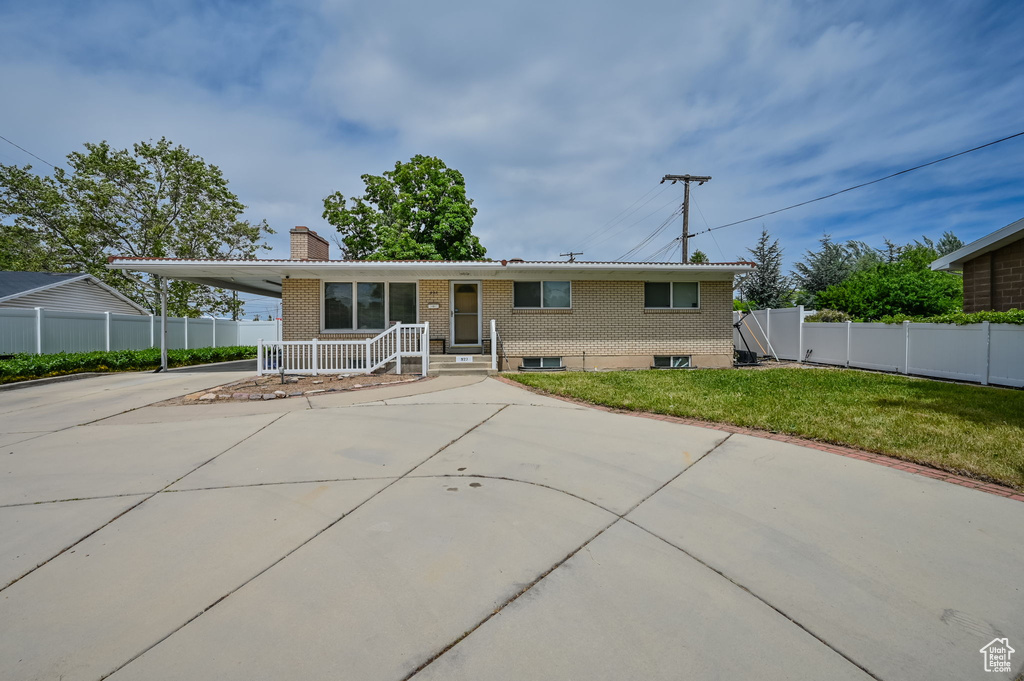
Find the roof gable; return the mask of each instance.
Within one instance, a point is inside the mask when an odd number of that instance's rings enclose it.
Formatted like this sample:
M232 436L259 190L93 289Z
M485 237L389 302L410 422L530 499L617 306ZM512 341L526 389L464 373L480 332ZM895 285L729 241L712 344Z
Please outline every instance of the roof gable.
M37 290L51 287L88 276L80 273L59 273L15 271L0 271L0 300L22 295Z
M931 270L961 270L965 262L979 256L999 249L1009 244L1024 238L1024 219L1020 219L932 262Z

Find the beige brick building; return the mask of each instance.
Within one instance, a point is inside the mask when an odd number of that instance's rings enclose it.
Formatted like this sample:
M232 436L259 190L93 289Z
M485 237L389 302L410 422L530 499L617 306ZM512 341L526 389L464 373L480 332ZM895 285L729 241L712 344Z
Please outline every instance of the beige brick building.
M429 324L430 353L490 353L493 345L502 360L501 367L592 369L663 366L730 367L733 358L732 295L734 277L753 268L750 263L669 264L663 263L527 262L520 260L457 262L433 261L331 261L326 240L304 226L291 230L291 258L287 260L212 261L124 259L118 266L282 298L283 341L348 340L371 338L396 322ZM491 322L498 333L492 344Z

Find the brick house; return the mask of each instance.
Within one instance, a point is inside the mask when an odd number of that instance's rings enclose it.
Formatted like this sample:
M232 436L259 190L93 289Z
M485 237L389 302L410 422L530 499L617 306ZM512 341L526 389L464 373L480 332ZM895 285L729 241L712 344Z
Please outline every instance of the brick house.
M373 337L394 322L429 323L430 354L490 353L490 320L494 320L506 368L643 368L655 366L731 367L733 357L732 298L734 276L750 271L754 265L745 262L699 264L490 261L331 261L328 241L305 227L292 228L290 260L215 261L113 258L111 266L277 297L281 297L283 341L355 340Z
M1011 309L1024 309L1024 219L1021 219L931 263L932 270L953 271L962 271L964 283L964 311L968 313L982 311L1007 311Z

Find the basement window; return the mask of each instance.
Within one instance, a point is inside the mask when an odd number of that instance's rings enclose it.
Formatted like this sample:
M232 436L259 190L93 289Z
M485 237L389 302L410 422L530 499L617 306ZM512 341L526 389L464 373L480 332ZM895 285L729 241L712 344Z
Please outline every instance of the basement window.
M654 356L654 368L676 369L677 368L691 368L691 356Z
M563 369L561 357L523 357L521 369Z

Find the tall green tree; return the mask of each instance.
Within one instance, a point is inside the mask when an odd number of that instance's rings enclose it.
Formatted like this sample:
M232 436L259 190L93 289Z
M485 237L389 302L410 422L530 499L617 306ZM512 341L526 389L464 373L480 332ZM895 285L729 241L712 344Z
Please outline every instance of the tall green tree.
M748 249L756 266L753 271L743 276L738 285L738 290L744 298L755 306L761 308L777 308L789 306L792 290L789 281L782 273L782 264L783 252L777 240L772 241L767 230L763 230L756 246Z
M690 255L689 260L690 263L698 264L705 263L709 262L710 260L706 253L698 249L696 250Z
M876 319L883 316L900 314L930 316L956 311L962 307L963 299L962 278L951 273L931 271L930 264L937 256L937 251L926 246L909 246L902 249L896 262L883 262L870 269L855 273L839 285L833 286L818 295L818 306L845 312L855 317L866 319Z
M484 257L486 250L472 233L473 220L477 210L466 196L465 179L459 171L448 167L440 158L416 155L408 163L396 162L394 169L377 176L366 174L361 176L365 186L365 195L347 199L338 191L325 198L323 218L338 229L345 258L366 260L478 260Z
M106 282L152 312L159 310L159 298L148 275L129 276L106 268L107 256L202 258L253 258L258 250L270 248L262 243L264 235L273 233L265 221L253 223L240 219L244 209L219 169L183 147L164 140L136 143L132 149L114 149L106 142L84 144L85 150L67 155L67 170L57 167L51 176L36 175L29 166L0 165L0 246L5 250L3 267L14 269L86 272ZM240 304L228 291L188 282L172 281L169 288L169 313L193 317L203 313L236 313Z
M821 248L816 251L807 250L803 261L794 264L793 280L801 292L799 303L812 307L816 305L816 296L830 287L839 284L849 276L851 255L842 245L832 241L830 235L826 234L820 240Z

